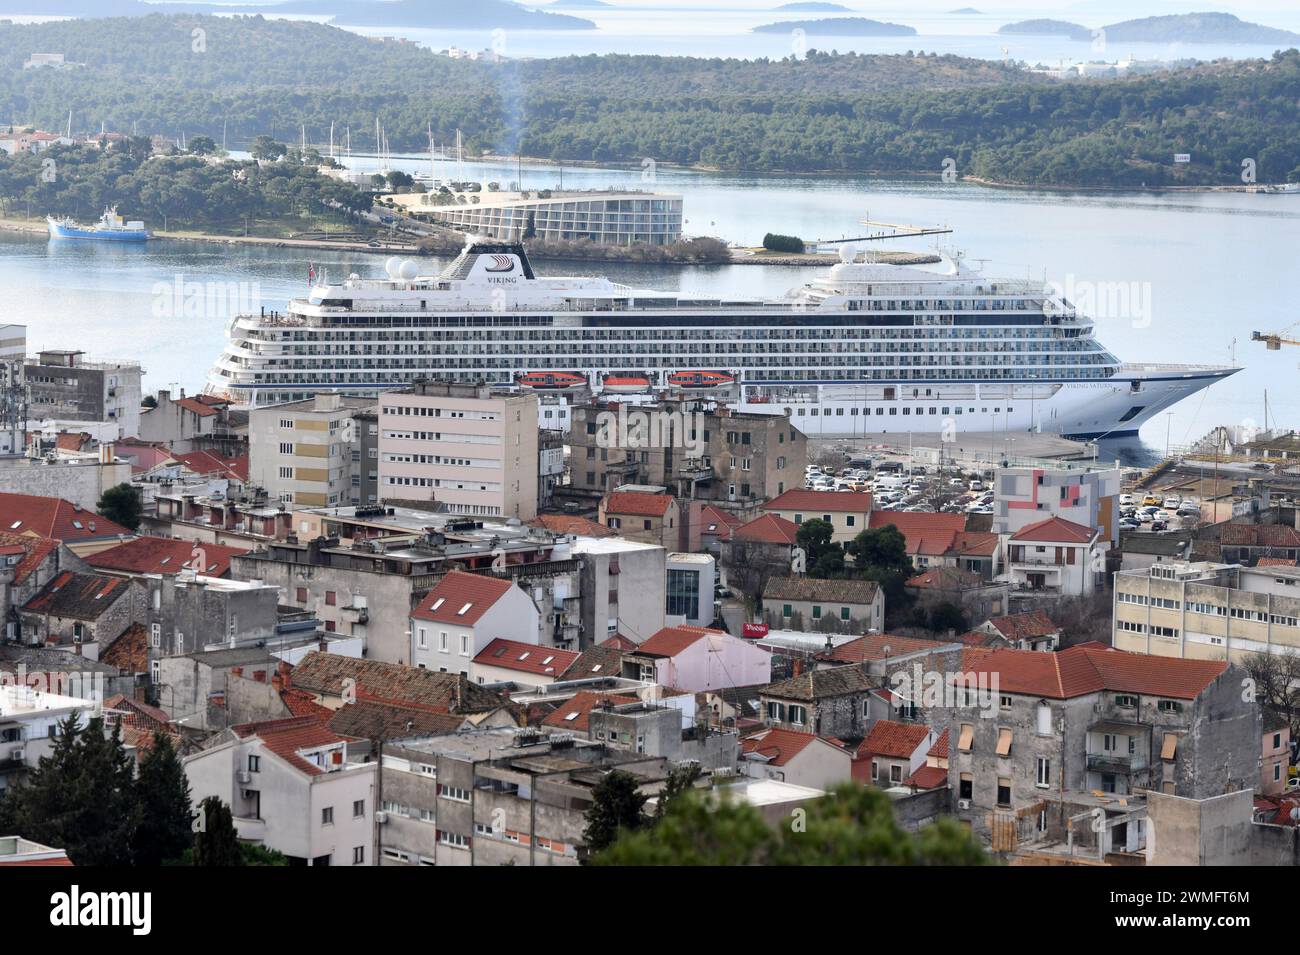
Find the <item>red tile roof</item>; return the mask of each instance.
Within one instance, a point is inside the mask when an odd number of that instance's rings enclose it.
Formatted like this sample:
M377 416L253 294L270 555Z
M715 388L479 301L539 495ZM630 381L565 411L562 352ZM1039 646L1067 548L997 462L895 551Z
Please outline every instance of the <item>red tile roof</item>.
M637 644L629 638L619 633L616 633L594 646L600 648L611 648L626 652L632 651L637 648Z
M937 789L948 785L948 770L940 767L923 766L903 781L903 785L922 790Z
M994 627L1003 637L1010 641L1046 636L1058 633L1060 629L1044 611L1033 611L991 618L987 625Z
M907 553L931 556L941 556L954 547L958 535L965 535L966 518L960 514L919 512L875 511L871 515L868 527L875 529L892 525L905 537Z
M1076 646L1054 653L1010 649L963 651L963 671L996 675L1000 692L1064 699L1105 691L1192 700L1227 669L1227 662L1151 656L1103 647L1094 643Z
M92 436L86 432L71 433L67 432L59 432L55 438L55 446L58 450L79 452L92 440Z
M265 747L307 775L322 775L325 771L299 755L300 751L320 748L348 742L349 738L336 733L317 717L308 716L237 725L232 727L232 731L241 739L255 737L261 740Z
M1221 545L1238 546L1290 547L1300 547L1300 531L1282 524L1239 524L1229 523L1221 526L1219 530L1219 541Z
M24 605L23 611L79 620L94 621L129 590L129 582L121 578L64 571L52 580Z
M700 533L717 537L721 541L729 540L734 529L740 527L744 522L734 515L726 511L711 505L707 505L700 510Z
M7 493L0 493L0 530L12 534L29 534L73 544L84 541L100 540L121 535L129 536L131 532L110 520L60 498Z
M932 757L938 759L947 759L949 755L950 735L950 730L946 727L927 753L927 757Z
M999 540L999 535L991 532L980 532L964 531L955 535L951 548L961 556L976 557L991 557L995 554Z
M793 522L774 514L765 514L733 530L730 538L734 541L788 545L796 544L798 528Z
M652 517L663 517L675 501L672 495L638 492L614 492L607 495L603 502L603 509L606 514Z
M172 458L181 464L188 470L198 475L208 476L213 475L242 482L248 480L248 456L224 458L205 450L199 450L180 454L173 454Z
M615 531L587 518L574 515L560 515L544 514L527 523L531 526L543 528L557 534L568 534L591 537L604 537L615 536Z
M1262 557L1257 560L1256 567L1284 566L1296 566L1296 560L1273 557Z
M857 755L859 759L881 756L903 759L909 758L926 739L930 732L929 727L921 724L901 723L883 719L877 721L858 747Z
M1089 543L1099 532L1085 526L1059 517L1050 517L1024 527L1011 536L1011 540L1022 541L1060 543Z
M130 676L149 672L147 629L144 623L134 623L113 641L100 651L100 662L116 667Z
M611 705L616 705L639 702L636 696L581 691L569 700L562 703L542 720L542 725L577 732L587 732L589 728L589 717L592 710L601 703L607 702Z
M195 399L191 397L184 397L174 400L174 404L187 410L200 417L206 417L214 415L218 413L219 409L210 404Z
M318 703L314 694L304 690L290 686L281 687L280 694L281 701L294 717L311 717L328 722L334 716L335 711ZM358 703L350 705L362 705Z
M966 590L977 589L985 585L983 579L976 573L959 568L947 566L937 566L907 580L904 586L916 588L938 590Z
M723 631L707 628L685 625L673 627L664 627L636 647L636 653L660 657L674 657L703 637L710 634L724 635Z
M788 510L813 511L822 513L851 512L856 514L871 511L873 497L870 493L858 492L819 491L799 489L791 489L762 504L762 509L766 511Z
M472 661L482 666L487 666L546 676L557 677L576 661L580 654L574 651L545 647L502 638L494 638Z
M817 659L847 663L860 663L885 659L886 656L895 657L919 651L936 650L946 644L942 641L885 634L869 634L840 645L831 650L820 653Z
M99 569L134 574L175 574L184 568L192 568L207 576L224 577L228 575L232 556L250 552L250 548L146 536L116 545L87 557L87 563ZM194 566L202 558L202 567Z
M757 756L770 765L784 766L817 739L816 734L781 728L767 728L741 740L741 751L744 756Z
M15 567L14 584L23 584L30 576L59 546L59 541L46 538L7 532L0 532L0 546L10 553L17 554L7 549L17 548L23 555Z
M453 570L448 572L426 596L412 613L414 618L436 622L472 626L500 599L514 586L512 581Z

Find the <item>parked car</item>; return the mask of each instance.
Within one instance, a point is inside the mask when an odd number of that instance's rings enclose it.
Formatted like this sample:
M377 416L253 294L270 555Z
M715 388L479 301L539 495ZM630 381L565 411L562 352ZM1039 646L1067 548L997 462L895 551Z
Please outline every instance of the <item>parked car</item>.
M1158 507L1162 502L1161 498L1158 497L1153 494L1146 494L1142 500L1142 507Z
M1151 522L1150 530L1157 532L1166 531L1170 528L1168 524L1165 520L1156 519Z
M1132 494L1125 493L1120 495L1119 500L1119 504L1122 506L1134 505L1134 499Z
M1176 511L1181 504L1181 498L1175 495L1171 495L1164 498L1162 505L1165 510L1172 511Z

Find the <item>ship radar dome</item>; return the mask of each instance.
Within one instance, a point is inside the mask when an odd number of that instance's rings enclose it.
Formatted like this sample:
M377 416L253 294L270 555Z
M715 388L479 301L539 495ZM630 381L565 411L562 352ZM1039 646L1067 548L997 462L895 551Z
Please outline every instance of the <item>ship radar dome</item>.
M418 267L416 262L411 259L406 259L399 264L398 273L402 279L407 280L414 279L418 273Z
M855 244L848 243L841 246L839 253L839 258L842 263L847 264L852 264L857 256L858 250Z
M391 278L397 278L400 269L401 261L398 257L390 257L385 262L385 273Z

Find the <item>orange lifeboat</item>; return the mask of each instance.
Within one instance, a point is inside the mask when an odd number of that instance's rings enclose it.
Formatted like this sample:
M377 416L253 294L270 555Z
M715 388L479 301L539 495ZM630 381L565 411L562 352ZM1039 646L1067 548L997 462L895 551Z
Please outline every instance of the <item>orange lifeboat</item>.
M674 373L668 376L668 384L676 388L694 390L703 390L721 387L732 384L736 381L735 376L726 372L703 370L693 370Z
M521 387L536 391L572 391L586 386L589 382L584 375L568 372L531 372L516 377L516 383Z
M602 383L603 391L620 394L630 394L643 393L649 391L652 383L650 378L645 375L610 375L604 377Z

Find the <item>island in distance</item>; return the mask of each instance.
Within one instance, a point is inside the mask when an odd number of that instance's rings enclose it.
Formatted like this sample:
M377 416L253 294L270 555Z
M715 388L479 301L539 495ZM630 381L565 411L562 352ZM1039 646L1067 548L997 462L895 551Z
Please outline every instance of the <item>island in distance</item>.
M759 33L786 33L799 28L810 36L909 36L917 33L914 27L855 17L815 19L811 20L795 20L766 24L755 27L752 32Z
M1104 32L1107 42L1208 43L1294 44L1300 41L1300 34L1243 21L1229 13L1193 13L1150 17L1125 21L1104 26L1098 31L1067 21L1047 19L1034 19L1004 25L997 32L1003 35L1065 36L1073 40L1090 41L1096 33Z
M850 8L837 3L827 2L818 2L818 0L811 0L811 2L796 2L786 3L774 8L774 12L796 12L819 13L844 12L852 12Z

